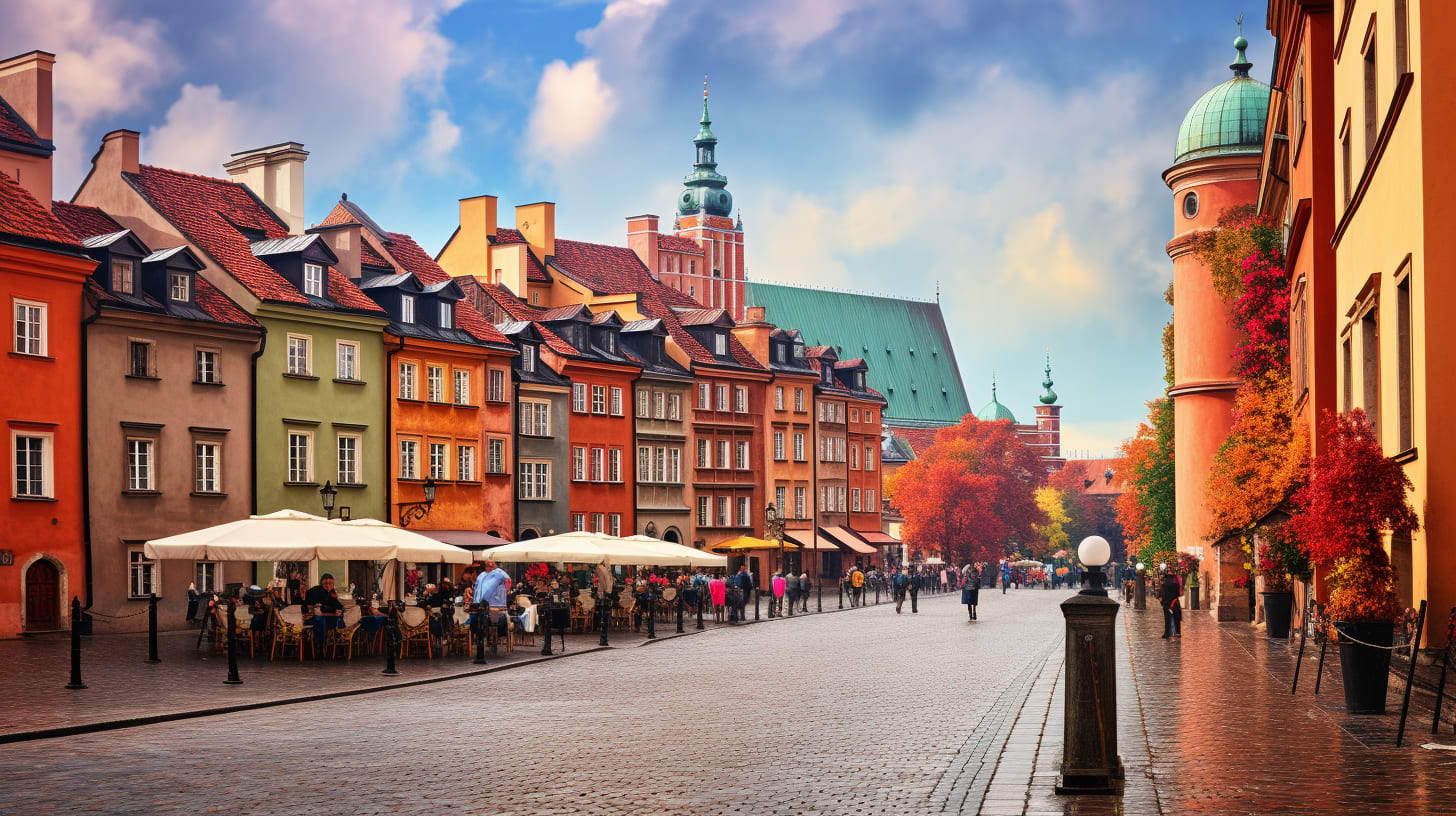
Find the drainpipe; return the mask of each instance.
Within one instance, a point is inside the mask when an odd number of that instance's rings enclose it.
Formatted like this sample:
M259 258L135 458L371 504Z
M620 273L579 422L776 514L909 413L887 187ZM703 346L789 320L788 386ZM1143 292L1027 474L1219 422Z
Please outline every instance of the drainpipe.
M251 514L258 515L259 470L258 461L258 402L259 394L257 373L259 360L265 351L267 342L267 327L260 322L261 333L257 350L250 357L251 380L253 389L252 398L250 402L250 438L253 461L251 470L252 488L250 500L251 504Z
M94 603L93 588L93 555L91 535L90 495L89 482L89 441L88 422L89 414L88 403L89 399L88 328L100 315L99 305L95 313L83 319L81 323L80 374L81 392L80 396L81 418L80 438L82 493L83 547L83 572L86 600L83 610L89 610Z
M519 481L520 437L519 425L520 385L519 379L511 371L513 398L511 413L512 461L509 477L512 508L512 540L519 540L521 527L520 521L521 505L519 495Z
M394 510L393 495L394 482L392 461L393 447L393 404L394 398L391 392L390 383L395 376L394 356L405 349L405 338L401 335L398 339L398 347L388 352L386 358L386 410L385 449L386 475L385 483L386 499L386 509L389 516L385 521L392 524L396 518Z

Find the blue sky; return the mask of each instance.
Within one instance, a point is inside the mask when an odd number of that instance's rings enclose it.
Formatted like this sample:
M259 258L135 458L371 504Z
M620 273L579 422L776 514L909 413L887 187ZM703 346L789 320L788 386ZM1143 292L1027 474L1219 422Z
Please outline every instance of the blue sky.
M501 197L502 208L543 199L558 202L558 235L625 244L625 216L647 211L670 217L675 190L690 165L703 76L708 74L719 159L745 223L747 270L755 278L933 298L937 282L971 403L984 404L994 368L1004 403L1027 414L1038 392L1044 350L1050 347L1068 447L1109 454L1143 416L1143 402L1162 391L1159 334L1169 312L1161 296L1172 270L1163 249L1172 228L1171 200L1161 180L1182 115L1201 92L1229 77L1236 16L1245 9L1255 76L1267 80L1272 42L1264 29L1261 3L1197 0L743 0L727 3L690 0L519 0L241 0L226 4L19 0L0 9L0 52L56 51L56 194L75 190L106 130L138 129L145 162L216 175L228 153L290 139L308 147L308 221L320 220L342 190L390 229L408 232L435 252L456 225L456 199L487 192Z

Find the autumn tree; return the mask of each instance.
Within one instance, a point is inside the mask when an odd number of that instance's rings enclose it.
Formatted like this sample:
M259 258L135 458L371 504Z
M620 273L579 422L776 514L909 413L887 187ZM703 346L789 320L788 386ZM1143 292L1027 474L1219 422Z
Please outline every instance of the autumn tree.
M1071 520L1066 507L1066 499L1063 491L1049 485L1045 485L1036 489L1034 496L1037 505L1047 520L1035 526L1037 538L1044 551L1036 553L1040 557L1049 557L1058 551L1067 549L1069 538L1067 527Z
M1134 555L1149 547L1159 550L1176 549L1175 485L1173 419L1172 399L1162 398L1149 403L1149 421L1140 424L1136 435L1121 446L1122 457L1115 468L1126 476L1125 488L1117 503L1117 520L1123 530L1129 554Z
M1215 229L1200 233L1194 238L1193 249L1210 271L1214 289L1226 303L1232 304L1241 293L1245 261L1252 256L1259 255L1271 257L1277 254L1282 243L1282 228L1280 223L1271 215L1259 215L1254 205L1241 205L1226 210L1221 214Z
M1023 443L1008 421L983 422L969 415L960 424L940 431L934 444L913 461L902 467L887 486L892 500L905 518L901 536L909 549L938 554L955 563L996 560L1007 554L1013 546L1033 540L1036 526L1045 520L1033 493L1044 479L1044 467L1036 453Z

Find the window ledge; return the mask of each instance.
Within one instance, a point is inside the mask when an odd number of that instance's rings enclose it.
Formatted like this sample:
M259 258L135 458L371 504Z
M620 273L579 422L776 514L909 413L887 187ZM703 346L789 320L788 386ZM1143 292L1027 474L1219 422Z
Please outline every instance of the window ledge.
M1397 463L1406 464L1418 460L1418 452L1417 448L1412 447L1396 454L1392 457Z
M40 362L55 362L56 358L46 355L38 355L15 351L11 351L7 354L12 358L37 361Z
M555 500L548 498L528 498L522 497L517 500L522 502L537 503L549 503Z
M452 402L450 403L440 403L455 408L469 410L477 410L481 407L476 404Z
M152 375L141 375L129 373L125 375L126 379L150 381L160 381L160 377Z
M340 482L335 485L336 488L341 488L360 489L367 488L367 483L348 483Z
M509 404L509 400L503 398L501 399L487 399L485 402L489 404Z
M482 484L481 480L468 479L463 480L455 480L454 484L464 486L478 486Z
M129 595L127 598L128 601L145 602L149 601L149 596L141 596ZM164 597L160 594L156 594L157 601L161 601ZM149 564L155 564L155 561L148 561Z
M32 496L12 496L11 500L21 502L56 502L58 501L55 497Z
M399 402L405 403L420 404L424 404L424 401L420 400L416 398L399 396L395 398Z
M367 382L363 380L348 378L334 378L332 381L337 384L356 386L363 386L367 385Z
M206 491L192 491L189 496L201 498L226 498L228 494L224 492Z
M160 496L163 491L151 489L124 489L121 494L128 496Z
M286 487L319 487L318 483L315 481L286 481L282 484Z
M543 435L524 433L519 433L518 436L533 439L554 439L554 436L550 435Z
M282 376L287 379L293 379L311 381L318 381L319 377L313 375L287 372L283 372Z
M223 387L225 383L218 381L203 381L195 380L191 383L196 386L215 387Z

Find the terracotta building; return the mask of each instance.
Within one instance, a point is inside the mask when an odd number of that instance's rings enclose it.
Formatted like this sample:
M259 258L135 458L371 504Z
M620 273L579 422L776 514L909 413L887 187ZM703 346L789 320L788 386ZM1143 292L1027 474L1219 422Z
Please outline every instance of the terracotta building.
M818 533L840 547L846 558L866 566L877 561L877 544L899 543L881 539L879 498L881 490L878 462L881 444L880 417L886 401L866 383L863 359L840 361L832 347L820 346L806 349L806 357L820 369L815 387L816 495ZM830 558L826 558L825 574L835 573ZM874 544L866 540L865 532L877 538Z
M642 368L635 386L634 409L636 452L636 519L635 532L676 543L686 543L691 537L692 521L685 480L689 429L686 410L691 398L693 378L688 370L671 357L667 350L668 332L661 319L649 318L626 323L621 330L621 352Z
M1236 542L1210 545L1211 522L1203 494L1213 459L1231 427L1234 396L1240 382L1233 370L1233 353L1240 335L1228 318L1228 307L1214 290L1209 269L1193 254L1193 239L1199 232L1215 228L1225 209L1255 202L1270 88L1249 76L1251 65L1244 54L1248 42L1241 36L1236 41L1237 59L1229 66L1235 76L1202 95L1183 118L1176 143L1174 163L1162 176L1173 193L1175 234L1166 249L1173 262L1174 318L1174 383L1168 394L1174 399L1176 449L1176 546L1203 559L1210 610L1220 620L1248 620L1248 594L1233 583L1244 576L1245 555Z
M252 355L259 350L263 332L256 321L198 274L204 265L186 245L152 249L97 208L54 202L53 210L78 238L98 265L87 284L85 306L87 469L95 631L145 631L148 593L159 595L159 624L167 629L183 626L189 585L199 592L221 591L228 583L253 583L252 562L154 562L143 553L144 542L247 516L251 509L253 456L251 451Z
M0 357L0 415L7 426L5 445L9 456L8 498L0 547L0 637L12 637L24 632L55 630L69 626L71 597L89 603L83 476L83 385L82 290L95 264L69 230L50 211L51 54L34 52L0 62L0 299L5 303L10 335L5 355Z

